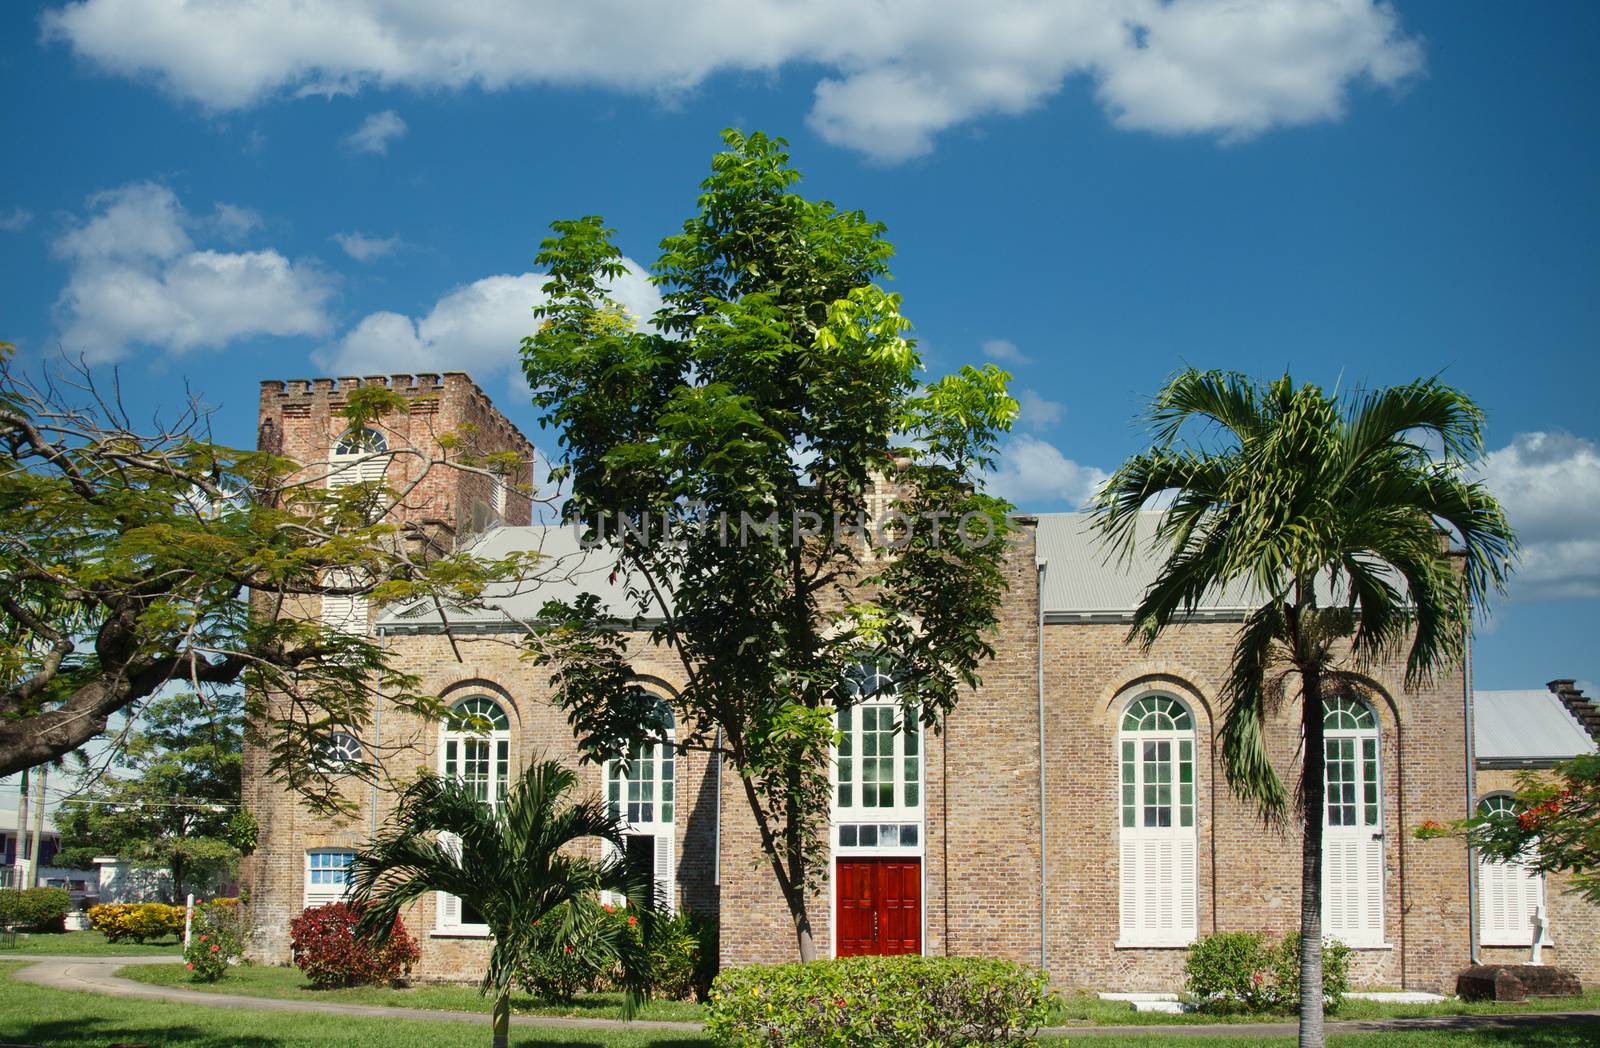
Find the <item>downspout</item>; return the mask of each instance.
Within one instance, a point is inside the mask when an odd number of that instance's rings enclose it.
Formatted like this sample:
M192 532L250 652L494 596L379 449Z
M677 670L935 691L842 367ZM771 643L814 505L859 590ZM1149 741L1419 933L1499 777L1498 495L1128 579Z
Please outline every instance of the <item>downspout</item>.
M1037 609L1037 647L1036 652L1039 761L1040 882L1040 968L1048 975L1048 841L1046 771L1045 699L1044 680L1044 622L1043 585L1048 561L1040 559L1037 563L1036 605Z
M1470 613L1463 628L1465 633L1464 646L1465 655L1463 676L1465 724L1466 784L1466 817L1471 819L1476 812L1475 751L1475 707L1473 699L1472 627ZM1478 936L1478 910L1477 857L1469 837L1467 851L1468 917L1469 960L1473 966L1481 963Z
M722 738L722 730L719 725L715 734L716 768L714 780L714 810L713 885L720 888L720 856L722 800L721 782L723 771ZM720 892L719 894L719 912L720 910Z
M382 696L381 677L375 690L372 754L375 764L370 793L369 817L370 835L375 840L377 836L379 795L377 761L380 757L382 744L381 727ZM378 633L386 664L390 638L388 633L380 628Z

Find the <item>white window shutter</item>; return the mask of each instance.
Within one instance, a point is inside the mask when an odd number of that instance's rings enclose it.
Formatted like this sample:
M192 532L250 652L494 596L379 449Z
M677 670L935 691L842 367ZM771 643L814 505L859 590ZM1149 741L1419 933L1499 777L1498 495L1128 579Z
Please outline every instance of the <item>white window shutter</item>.
M1360 907L1362 942L1376 944L1384 941L1383 916L1384 868L1383 843L1380 837L1369 835L1367 840L1361 842L1362 857L1361 884L1362 894Z
M664 833L656 835L654 853L655 869L654 873L657 886L664 897L663 901L667 912L676 912L676 896L674 842L671 834Z
M441 892L437 896L437 909L436 924L440 930L449 930L458 929L461 925L461 909L459 897ZM439 843L460 863L460 839L452 834L440 834Z
M1376 946L1383 942L1383 896L1384 874L1382 841L1363 829L1360 834L1329 834L1325 840L1323 871L1323 925L1325 934L1352 946Z
M1140 923L1140 900L1139 851L1138 844L1125 832L1121 844L1120 867L1121 930L1120 936L1123 941L1132 941L1138 938Z
M1519 864L1482 859L1480 863L1480 942L1485 945L1531 946L1535 916L1544 903L1542 877L1535 871ZM1542 942L1550 943L1547 925Z
M1192 836L1179 839L1176 858L1177 872L1175 884L1178 893L1177 922L1176 930L1182 939L1191 940L1198 936L1198 920L1197 907L1198 885L1196 842Z
M1192 941L1197 931L1197 884L1196 845L1192 835L1141 836L1124 831L1121 848L1120 890L1120 940L1128 944L1176 945Z

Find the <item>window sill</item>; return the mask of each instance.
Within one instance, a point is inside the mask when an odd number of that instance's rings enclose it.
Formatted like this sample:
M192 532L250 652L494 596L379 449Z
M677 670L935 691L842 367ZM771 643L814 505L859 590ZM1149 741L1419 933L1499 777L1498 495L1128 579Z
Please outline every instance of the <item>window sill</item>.
M1478 944L1480 947L1501 948L1509 948L1525 950L1530 950L1534 947L1530 941L1511 942L1501 941L1480 940ZM1551 941L1545 940L1539 944L1541 948L1553 948L1555 944Z
M1350 950L1360 952L1370 952L1393 951L1394 947L1392 943L1382 942L1384 943L1366 944L1344 943Z
M1193 936L1185 939L1175 939L1163 941L1133 941L1119 940L1113 944L1113 948L1119 950L1139 950L1143 949L1156 950L1164 950L1187 949L1191 947L1195 940Z
M461 929L436 929L429 933L430 939L473 939L478 940L491 938L488 929L481 930Z

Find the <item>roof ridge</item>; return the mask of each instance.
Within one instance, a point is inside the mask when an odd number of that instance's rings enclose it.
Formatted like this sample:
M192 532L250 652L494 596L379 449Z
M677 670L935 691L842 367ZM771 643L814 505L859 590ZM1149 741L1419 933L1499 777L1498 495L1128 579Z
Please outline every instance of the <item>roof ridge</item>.
M1559 698L1563 705L1590 737L1600 743L1600 706L1584 695L1581 689L1577 688L1575 679L1556 679L1548 682L1547 687Z

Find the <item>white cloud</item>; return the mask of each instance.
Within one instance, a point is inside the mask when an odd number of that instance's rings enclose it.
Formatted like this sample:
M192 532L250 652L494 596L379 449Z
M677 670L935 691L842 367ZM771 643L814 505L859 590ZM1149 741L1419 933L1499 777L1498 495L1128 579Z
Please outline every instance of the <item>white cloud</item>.
M217 203L209 220L209 225L228 242L238 242L263 225L261 216L255 210L226 203Z
M1600 596L1600 447L1593 441L1562 432L1530 432L1516 435L1508 446L1489 453L1483 465L1483 481L1501 502L1522 544L1521 562L1511 581L1511 596L1520 600Z
M346 146L354 152L386 155L391 142L405 136L408 127L402 118L393 110L386 110L369 115L362 125L343 139Z
M1024 433L1013 438L1001 449L994 471L986 478L989 490L1006 498L1023 509L1051 509L1063 504L1068 508L1079 508L1102 487L1110 475L1103 470L1068 459L1054 445Z
M464 370L483 380L491 374L518 364L521 340L534 331L535 321L530 310L545 301L542 288L548 277L541 273L490 276L453 290L438 300L427 314L417 319L393 311L368 314L336 343L312 354L319 367L333 373L346 375ZM661 306L659 294L643 269L630 260L623 259L628 271L612 285L611 294L636 320L645 321Z
M397 236L382 238L371 236L358 232L340 233L334 234L332 238L349 257L359 262L366 262L387 256L402 246L401 238Z
M1028 364L1032 362L1032 358L1024 353L1012 341L1001 339L992 339L984 342L981 349L984 355L992 359L1019 366Z
M1019 423L1025 427L1032 429L1040 429L1059 423L1064 413L1064 407L1061 403L1046 399L1034 390L1029 388L1024 388L1017 393L1016 398L1020 404Z
M235 109L281 95L350 93L368 87L501 89L528 84L597 86L626 92L665 94L691 89L719 71L820 70L808 123L825 139L891 163L928 152L939 132L983 118L1018 114L1042 103L1076 76L1088 81L1112 121L1120 127L1169 134L1204 133L1235 140L1278 127L1339 118L1354 84L1395 87L1422 68L1421 45L1405 33L1389 0L955 0L864 4L856 0L712 0L675 4L487 2L420 5L411 0L216 0L203 4L163 0L76 0L45 13L45 33L101 67L122 75L152 78L168 91L211 109Z
M9 232L18 232L26 228L31 222L34 216L30 210L17 205L9 212L0 214L0 231Z
M70 277L56 304L63 348L97 362L119 359L136 343L177 352L225 345L237 339L262 335L318 335L330 327L324 306L332 291L332 279L311 264L293 262L273 250L232 253L196 248L190 232L250 228L254 212L221 204L211 218L194 219L168 188L144 182L93 195L86 204L91 215L55 241L54 252L70 264Z

